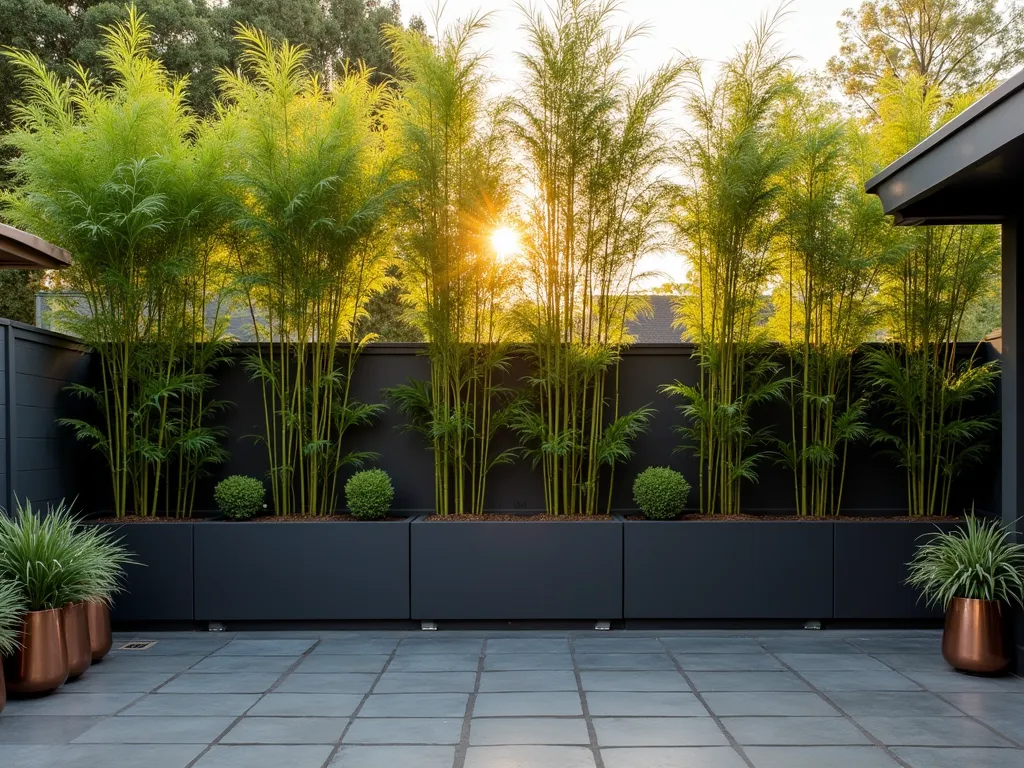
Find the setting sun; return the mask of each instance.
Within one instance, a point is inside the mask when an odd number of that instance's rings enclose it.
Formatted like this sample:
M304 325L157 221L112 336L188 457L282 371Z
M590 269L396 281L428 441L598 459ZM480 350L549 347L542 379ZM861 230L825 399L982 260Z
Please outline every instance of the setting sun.
M493 231L490 237L491 245L496 256L500 259L505 259L517 254L520 252L521 248L520 236L518 231L508 226L500 226Z

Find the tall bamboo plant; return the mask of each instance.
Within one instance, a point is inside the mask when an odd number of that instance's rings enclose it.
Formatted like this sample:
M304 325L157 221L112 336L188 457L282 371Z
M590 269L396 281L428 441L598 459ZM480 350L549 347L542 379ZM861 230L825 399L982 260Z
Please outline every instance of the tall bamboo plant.
M699 507L704 513L740 513L743 483L757 480L757 464L769 454L770 432L751 427L751 412L760 404L783 397L788 383L767 344L768 291L779 267L773 246L780 231L781 176L789 160L790 149L775 124L792 85L788 57L780 51L775 34L781 15L763 19L752 40L725 63L713 84L705 84L700 61L690 61L687 66L690 83L685 109L692 125L681 145L681 164L686 180L681 188L676 223L681 246L691 265L689 292L680 305L680 320L697 346L700 376L696 386L676 382L662 389L684 401L680 408L685 420L681 431L700 462Z
M16 184L3 198L4 213L11 221L68 249L75 256L66 276L68 286L83 297L85 306L66 306L61 322L99 353L101 382L96 386L73 387L98 410L99 419L63 421L104 456L110 470L114 514L156 515L163 509L180 516L192 514L196 481L208 465L224 460L218 431L209 425L212 414L224 404L210 399L211 370L223 360L221 337L223 326L216 300L224 281L217 257L221 220L215 204L223 159L207 128L186 109L186 81L172 78L152 53L150 28L132 6L127 19L107 29L102 56L110 85L102 86L88 71L76 67L72 78L62 79L31 54L6 51L22 80L28 100L16 109L17 125L5 142L17 152L9 167Z
M370 295L383 284L386 266L385 210L393 191L391 160L378 127L384 90L371 84L368 70L348 70L326 84L307 68L307 51L287 43L276 44L258 30L243 26L237 34L243 50L240 72L223 72L219 79L224 99L219 127L230 154L230 192L224 201L231 225L235 270L248 304L259 344L247 362L248 370L263 386L265 437L275 514L327 515L336 511L338 472L347 464L359 464L373 454L345 450L348 428L371 423L382 406L358 402L352 395L352 378L358 355L371 336L359 336L358 327Z
M956 476L966 467L978 462L987 448L986 436L996 426L993 419L972 414L970 404L993 393L998 376L997 364L978 361L979 346L965 359L958 357L958 342L965 313L997 277L1000 246L997 231L992 227L936 226L901 232L899 253L883 265L880 294L891 344L868 355L866 377L890 420L891 427L875 431L874 437L905 468L909 514L916 516L947 514ZM903 83L885 79L880 86L882 97L874 137L883 162L903 153L971 102L976 94L946 100L937 89L913 78Z
M811 84L802 83L792 91L779 120L779 132L790 147L790 159L781 175L779 255L782 281L773 296L774 312L770 325L774 337L782 342L789 358L789 396L792 429L788 440L780 440L782 456L793 472L795 505L798 515L824 516L840 513L849 443L868 436L864 399L853 385L853 353L878 324L876 297L880 267L891 246L890 228L877 201L863 193L860 168L861 142L854 129Z
M429 441L434 455L435 510L439 514L483 513L487 478L491 468L511 460L515 451L492 451L493 437L508 418L507 391L500 381L509 364L505 299L511 279L511 264L492 248L491 235L501 228L508 202L507 160L493 105L488 103L484 57L471 49L473 38L487 26L485 16L472 16L431 39L419 31L391 28L386 32L401 79L389 119L398 147L402 182L399 231L403 234L403 273L414 304L413 318L427 341L432 374L429 383L417 382L391 390L390 395Z
M631 443L644 431L653 411L646 407L624 414L619 409L618 366L621 347L628 342L627 321L643 307L636 294L640 259L663 243L662 227L667 215L671 187L660 174L670 152L664 112L677 87L682 67L674 62L631 82L627 77L624 58L643 29L631 27L617 36L610 31L618 6L607 0L560 0L545 11L527 10L524 24L529 47L520 57L526 74L514 100L512 129L524 154L524 175L533 193L527 203L524 285L528 295L520 316L534 370L530 380L534 401L521 409L515 423L534 462L542 468L546 508L550 514L596 514L605 493L609 512L614 465L631 455ZM600 484L609 475L607 489Z

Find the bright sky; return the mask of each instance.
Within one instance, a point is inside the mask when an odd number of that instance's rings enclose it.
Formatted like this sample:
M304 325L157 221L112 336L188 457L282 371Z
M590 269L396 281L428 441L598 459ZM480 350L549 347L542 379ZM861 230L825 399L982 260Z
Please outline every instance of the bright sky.
M648 23L650 33L633 52L634 65L638 71L648 71L677 54L695 56L713 64L729 57L751 34L751 28L763 14L773 12L781 0L620 0L622 23ZM858 6L861 0L793 0L781 30L785 47L802 60L801 68L823 70L829 57L838 52L839 38L836 24L845 8ZM478 46L490 55L492 71L499 80L501 90L511 89L517 80L518 64L515 53L523 48L523 36L519 29L521 18L515 0L440 0L444 5L441 28L476 11L492 12L490 27L478 37ZM665 254L648 258L642 266L644 271L659 271L665 276L652 282L681 281L685 276L685 265L677 254ZM439 0L401 0L402 11L406 21L413 15L423 16L430 31L435 31L431 18Z

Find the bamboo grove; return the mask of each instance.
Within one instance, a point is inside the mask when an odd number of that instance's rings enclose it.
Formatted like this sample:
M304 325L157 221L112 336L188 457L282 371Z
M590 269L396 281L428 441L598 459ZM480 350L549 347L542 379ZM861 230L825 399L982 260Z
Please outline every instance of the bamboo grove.
M945 515L956 476L982 456L993 426L974 406L995 388L998 371L961 340L997 280L998 236L990 227L937 227L895 231L863 182L968 105L989 85L957 93L914 75L884 76L871 84L868 113L852 111L784 51L779 38L786 12L766 16L732 57L712 70L696 59L678 58L639 74L629 59L648 30L623 24L623 7L613 0L556 0L517 11L525 38L518 82L504 97L478 41L493 18L479 14L429 32L392 26L382 31L397 73L388 80L357 64L317 75L305 50L248 27L238 28L239 68L219 73L216 107L203 117L188 109L189 80L169 75L154 51L150 28L136 11L107 31L103 72L59 76L30 54L7 50L26 94L6 143L12 184L0 197L3 218L72 251L75 261L57 285L67 290L59 322L98 353L97 380L75 390L94 417L66 421L108 464L115 515L192 515L200 479L228 457L219 414L231 405L212 396L216 370L237 363L261 389L263 418L253 437L265 451L272 509L278 515L334 515L340 508L338 481L377 455L350 447L352 431L374 429L384 408L397 409L433 455L436 514L479 514L503 506L487 492L494 468L519 460L538 468L549 515L609 514L618 466L629 459L656 411L620 408L620 360L658 276L646 266L667 253L687 278L673 290L680 339L695 342L696 381L650 382L677 401L682 448L697 459L697 511L712 514L744 513L761 472L788 472L797 514L828 517L843 511L847 457L854 443L891 454L904 471L911 515ZM424 337L430 378L390 389L373 403L356 398L360 354L375 338L367 307L391 290L402 297L395 310Z

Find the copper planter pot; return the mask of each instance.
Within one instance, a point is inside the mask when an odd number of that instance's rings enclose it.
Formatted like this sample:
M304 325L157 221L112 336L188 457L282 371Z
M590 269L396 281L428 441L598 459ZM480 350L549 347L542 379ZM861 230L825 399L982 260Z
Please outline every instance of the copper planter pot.
M112 646L112 636L109 606L104 603L88 600L85 604L88 624L92 662L100 661L108 654Z
M15 654L4 659L3 664L8 694L34 694L52 691L61 686L68 679L68 661L63 634L63 622L60 608L41 611L30 611L25 615L18 640L21 646Z
M91 666L92 658L90 635L85 602L70 603L62 607L63 632L66 649L69 680L77 679Z
M997 673L1006 669L1010 661L1006 636L1005 610L1001 602L975 599L954 598L947 608L942 645L943 658L957 671L988 674Z
M6 694L6 687L3 672L3 667L0 663L0 713L5 708L7 699Z

